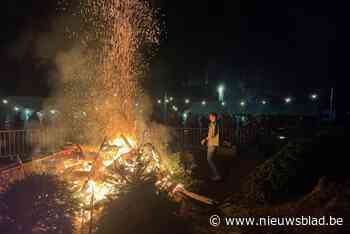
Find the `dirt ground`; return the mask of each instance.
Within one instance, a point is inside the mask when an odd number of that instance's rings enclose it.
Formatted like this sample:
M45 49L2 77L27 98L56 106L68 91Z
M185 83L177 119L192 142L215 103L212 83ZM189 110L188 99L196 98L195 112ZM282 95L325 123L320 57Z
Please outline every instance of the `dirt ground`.
M207 161L205 149L197 150L192 152L194 156L194 160L197 165L196 169L194 171L194 177L200 181L199 186L199 193L203 195L211 198L218 201L222 201L234 193L239 191L245 178L259 165L265 160L260 152L255 148L251 148L240 152L236 155L231 157L220 157L220 155L216 155L216 163L220 171L223 175L223 181L218 182L214 182L210 180L211 174Z

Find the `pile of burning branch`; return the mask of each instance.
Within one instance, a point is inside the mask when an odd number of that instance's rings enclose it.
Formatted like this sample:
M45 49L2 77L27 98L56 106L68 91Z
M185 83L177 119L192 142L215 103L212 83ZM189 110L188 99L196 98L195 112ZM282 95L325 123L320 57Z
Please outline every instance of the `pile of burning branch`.
M210 205L214 204L213 200L187 191L182 184L179 184L172 181L172 171L168 169L163 165L160 154L154 146L150 143L138 145L132 138L123 135L111 141L105 138L98 149L91 148L78 145L71 145L65 150L72 152L71 156L66 158L57 172L73 184L73 189L82 202L81 205L81 214L78 220L82 228L89 226L89 233L92 233L93 223L93 219L98 216L105 203L109 200L117 199L119 191L127 184L142 182L154 182L159 191L167 193L170 197L179 202L184 198L188 197Z

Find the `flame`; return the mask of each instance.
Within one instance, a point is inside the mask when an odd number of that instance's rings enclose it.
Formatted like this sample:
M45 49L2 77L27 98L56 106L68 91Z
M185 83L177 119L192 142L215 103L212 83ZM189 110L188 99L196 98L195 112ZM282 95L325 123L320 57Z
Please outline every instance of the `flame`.
M113 162L119 158L120 158L121 155L129 153L132 149L131 147L135 148L137 145L136 141L132 137L128 136L129 137L125 137L128 142L131 145L129 146L122 137L118 137L113 140L109 141L109 144L118 147L118 151L117 152L112 158L113 159L107 159L102 162L105 167L106 167L110 166Z
M84 191L87 193L93 195L93 202L97 202L103 200L107 198L107 195L111 193L112 189L111 185L110 185L106 183L98 183L95 181L91 180L88 182L87 189ZM91 202L91 198L87 197L87 198L86 202L89 203Z
M113 185L108 183L102 182L98 182L92 179L88 180L86 188L82 192L84 196L84 203L88 206L91 202L91 196L93 196L93 203L98 202L107 198L107 196L113 192ZM103 173L105 169L109 166L116 160L120 162L124 161L120 159L120 156L124 154L128 153L133 149L129 146L135 147L137 146L136 141L131 137L129 136L124 138L129 142L125 142L125 141L122 137L118 137L108 142L111 145L119 147L117 151L112 158L108 159L104 159L102 162L102 166L97 173ZM87 162L84 162L81 167L82 170L89 172L93 171L93 166ZM127 165L130 172L134 172L134 168L131 165Z
M167 191L170 196L182 190L183 185L173 183L171 176L175 173L171 170L164 171L161 165L160 155L152 147L145 150L142 146L138 147L136 140L130 136L126 137L117 137L109 141L108 144L116 147L106 147L98 156L89 158L88 154L84 157L72 158L63 160L63 170L69 172L75 170L78 174L72 173L70 179L72 183L72 187L76 192L76 196L81 199L81 213L77 218L77 223L83 227L86 222L91 219L92 210L96 210L95 216L98 216L104 201L118 194L118 189L127 184L128 178L138 171L140 163L144 163L145 167L143 172L147 174L155 172L157 175L157 180L155 184L160 191ZM113 162L123 167L127 175L120 175L110 168ZM137 155L142 152L141 157L133 157L134 153ZM124 157L122 156L130 152L130 156Z
M122 148L126 147L129 148L126 143L122 137L118 137L114 139L109 142L112 146L113 145L120 147L124 147ZM137 145L137 144L133 137L129 136L124 137L126 138L128 142L132 147L136 147Z

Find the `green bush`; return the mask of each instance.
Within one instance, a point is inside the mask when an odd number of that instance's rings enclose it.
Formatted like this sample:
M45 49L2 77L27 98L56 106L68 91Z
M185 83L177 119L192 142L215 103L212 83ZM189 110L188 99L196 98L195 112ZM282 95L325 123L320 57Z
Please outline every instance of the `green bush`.
M296 196L300 195L308 189L311 189L317 180L317 174L309 173L308 172L313 169L310 166L314 159L314 155L312 151L313 145L311 141L303 140L304 141L291 142L286 145L283 149L261 165L256 170L249 178L245 185L246 199L254 203L265 204L276 203L290 199Z

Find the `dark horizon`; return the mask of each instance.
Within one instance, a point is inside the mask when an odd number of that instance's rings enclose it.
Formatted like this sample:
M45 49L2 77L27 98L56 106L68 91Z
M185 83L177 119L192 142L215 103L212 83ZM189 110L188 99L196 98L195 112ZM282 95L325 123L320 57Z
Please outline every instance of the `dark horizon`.
M156 57L152 60L150 78L152 93L158 93L165 89L173 89L189 79L203 79L205 74L212 83L241 79L249 86L255 86L280 91L297 93L307 89L326 89L336 86L336 80L330 75L329 66L330 45L336 40L335 8L329 4L313 1L304 2L294 1L273 1L269 2L249 1L223 1L217 2L203 1L196 3L176 1L154 0L153 4L161 9L165 16L161 19L166 25L166 38L162 42ZM37 41L44 34L49 34L55 31L52 22L55 18L55 11L54 4L43 1L23 3L19 0L8 1L4 3L1 25L3 29L0 45L0 49L3 55L1 59L2 67L0 71L3 83L0 90L7 95L28 95L49 96L51 86L49 78L55 68L54 59L56 53L65 47L60 45L53 45L48 58L38 58L36 52L38 45ZM14 51L20 51L19 55L13 56ZM159 82L165 78L168 82ZM35 81L35 86L31 85Z

